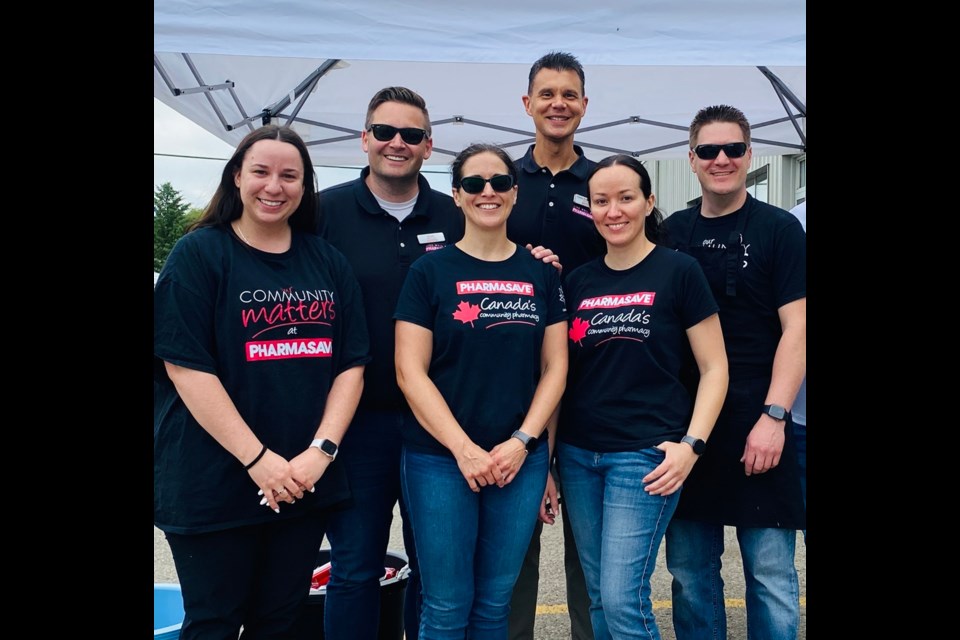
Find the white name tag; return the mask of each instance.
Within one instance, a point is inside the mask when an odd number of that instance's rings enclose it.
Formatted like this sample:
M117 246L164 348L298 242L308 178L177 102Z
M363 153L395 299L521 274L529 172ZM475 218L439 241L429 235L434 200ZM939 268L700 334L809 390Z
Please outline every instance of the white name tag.
M580 194L575 194L573 197L574 203L578 204L585 207L589 207L589 203L588 198Z
M437 233L418 234L417 239L420 244L425 244L439 242L444 242L445 238L443 232L435 232Z

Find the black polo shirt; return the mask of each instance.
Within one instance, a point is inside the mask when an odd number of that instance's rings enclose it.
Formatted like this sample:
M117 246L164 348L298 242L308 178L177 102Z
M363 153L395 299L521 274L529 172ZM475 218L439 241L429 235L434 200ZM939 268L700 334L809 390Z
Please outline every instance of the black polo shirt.
M394 363L395 338L393 317L401 289L411 264L420 256L458 241L463 235L464 217L449 195L433 190L422 175L418 177L419 195L413 210L402 223L381 208L364 181L371 170L366 166L358 179L325 189L319 193L319 234L344 254L351 265L360 284L370 337L370 352L373 359L365 368L365 383L360 405L368 409L401 410L408 406L397 384Z
M593 258L606 253L606 245L593 223L589 205L587 177L596 163L584 157L581 147L573 146L578 158L570 168L553 175L549 169L538 165L532 156L535 145L531 145L525 155L514 163L519 173L518 200L507 222L508 237L519 244L543 245L558 255L565 275Z

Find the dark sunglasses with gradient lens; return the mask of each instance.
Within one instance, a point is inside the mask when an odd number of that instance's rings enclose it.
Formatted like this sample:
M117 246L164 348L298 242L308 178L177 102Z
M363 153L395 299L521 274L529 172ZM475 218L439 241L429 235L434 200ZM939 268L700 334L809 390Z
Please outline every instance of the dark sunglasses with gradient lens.
M479 176L471 176L462 178L460 184L461 188L468 194L478 194L483 191L487 182L489 182L494 191L501 193L509 191L513 186L514 182L512 176L508 174L495 175L488 179L485 179Z
M748 145L743 142L735 142L737 143L719 144L705 144L697 145L693 150L699 159L710 160L717 158L721 150L723 151L728 158L739 158L745 155Z
M367 129L372 132L375 139L382 142L391 141L399 131L403 143L411 145L418 145L428 136L427 132L423 129L410 127L402 128L398 128L390 125L380 124L373 124Z

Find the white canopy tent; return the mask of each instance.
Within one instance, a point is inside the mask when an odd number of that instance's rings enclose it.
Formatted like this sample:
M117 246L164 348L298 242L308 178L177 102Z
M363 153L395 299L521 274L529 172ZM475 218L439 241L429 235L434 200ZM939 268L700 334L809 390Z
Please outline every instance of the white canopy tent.
M433 127L434 153L428 164L448 164L455 153L474 141L498 142L518 158L533 141L533 127L521 104L531 63L554 49L573 53L584 64L589 105L575 140L595 160L619 151L644 159L686 158L686 131L693 114L704 105L727 103L741 108L751 122L755 156L804 153L806 145L806 21L804 0L744 0L727 4L695 0L508 1L461 2L456 0L279 0L269 3L239 0L155 0L154 96L232 146L265 120L291 125L307 140L315 165L363 165L367 161L358 141L369 98L382 87L400 85L414 89L426 99Z

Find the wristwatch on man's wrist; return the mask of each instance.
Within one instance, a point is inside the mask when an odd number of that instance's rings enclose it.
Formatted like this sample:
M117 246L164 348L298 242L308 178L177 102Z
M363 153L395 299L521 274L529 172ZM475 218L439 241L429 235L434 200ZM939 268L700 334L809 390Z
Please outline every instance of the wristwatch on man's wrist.
M539 439L520 430L516 430L511 434L511 438L515 438L521 441L524 445L525 449L528 453L533 451L539 443Z
M788 419L790 415L790 412L782 406L774 404L763 405L763 413L779 421L784 421Z
M326 439L316 439L311 442L310 447L317 447L321 452L332 460L336 458L338 451L338 445L330 440Z
M704 440L688 435L684 435L681 440L681 443L685 443L691 446L695 454L700 457L704 452L706 447L706 443Z

